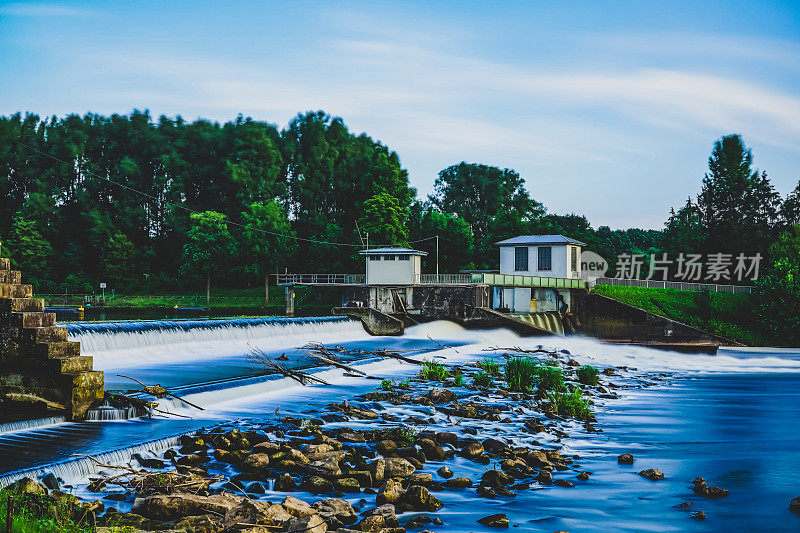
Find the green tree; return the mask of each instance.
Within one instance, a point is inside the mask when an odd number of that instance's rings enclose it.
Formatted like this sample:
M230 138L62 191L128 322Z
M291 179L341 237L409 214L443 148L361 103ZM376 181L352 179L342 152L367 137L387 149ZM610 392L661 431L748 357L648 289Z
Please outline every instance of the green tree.
M256 270L256 274L264 278L265 288L265 303L269 298L268 279L269 273L281 265L286 265L296 248L292 230L279 204L274 199L263 204L259 203L250 204L247 210L242 213L242 220L245 227L243 231L243 245L241 251L241 256L246 262L250 262Z
M423 257L423 266L426 271L433 272L436 266L436 237L438 236L439 267L442 272L458 272L459 270L472 267L473 241L472 231L466 221L451 214L443 213L428 203L415 202L409 210L409 232L412 241L416 241L412 247L428 252L428 256Z
M36 290L40 290L43 284L47 286L47 281L50 271L50 264L53 254L52 246L41 234L38 230L35 223L19 214L14 217L11 227L7 244L10 251L10 257L23 272L27 281L33 285Z
M225 222L226 216L214 211L204 211L206 212L191 215L192 224L187 234L188 240L183 248L186 267L190 272L206 276L207 301L210 301L211 273L215 271L224 271L225 266L232 258L235 252L234 244Z
M794 225L779 235L769 252L770 262L755 284L757 289L755 296L756 310L766 330L774 333L773 337L781 340L784 346L797 346L800 342L800 315L797 311L800 307L800 225Z
M103 258L104 269L109 281L118 289L124 289L128 288L131 282L133 271L132 266L134 265L136 249L132 241L124 234L117 232L111 236L106 246L104 247Z
M407 212L398 200L386 192L375 195L365 201L362 207L363 212L359 219L360 231L369 233L371 242L390 245L407 243L408 235L406 224Z
M781 216L783 224L788 226L800 224L800 181L797 186L790 194L788 194L781 207Z

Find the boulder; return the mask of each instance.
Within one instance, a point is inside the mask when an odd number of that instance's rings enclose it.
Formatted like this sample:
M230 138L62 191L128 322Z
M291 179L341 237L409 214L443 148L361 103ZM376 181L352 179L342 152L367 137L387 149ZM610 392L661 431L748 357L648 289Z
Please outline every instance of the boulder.
M386 463L385 459L378 457L367 465L372 478L373 484L377 486L384 482L385 477Z
M358 480L352 477L342 477L344 478L335 479L333 483L335 489L345 493L359 493L361 490Z
M292 476L286 473L276 479L273 489L274 491L283 492L294 492L297 488L296 484Z
M375 447L376 451L382 455L391 455L397 451L398 447L395 441L387 439L385 439L378 442Z
M223 524L226 530L234 529L238 524L252 524L275 527L285 527L293 517L286 510L283 506L264 501L252 500L243 500L240 504L225 513Z
M324 459L312 461L302 466L302 469L309 474L330 478L334 478L340 476L342 472L339 462L335 457L329 457Z
M325 494L330 492L334 489L332 483L328 480L319 476L309 476L302 481L301 486L302 489L313 494Z
M470 487L474 484L472 482L469 478L463 477L456 478L450 479L442 483L443 487L451 489L461 489Z
M408 485L419 485L424 486L430 488L433 482L432 474L420 472L416 472L409 477L404 481Z
M404 478L410 476L416 469L414 465L408 460L404 458L395 457L385 458L386 463L385 468L385 475L387 478L396 477Z
M393 528L398 526L399 524L395 514L395 506L390 504L385 504L363 512L364 519L358 525L358 529L362 531L381 531L385 528Z
M446 466L442 466L437 470L437 474L441 477L445 479L449 479L453 477L454 474L451 469L450 469Z
M325 533L329 530L326 522L317 514L305 517L295 517L291 518L286 526L286 531L310 533Z
M400 500L401 508L413 511L436 511L443 507L442 502L432 495L426 487L415 485L411 485L403 494Z
M571 488L575 487L575 484L567 480L563 479L558 479L553 483L557 486L563 487L566 488Z
M551 472L546 470L540 470L536 478L536 479L540 484L547 485L551 484L553 481Z
M269 471L269 455L262 453L254 453L244 459L242 466L244 470L250 472L264 474Z
M470 459L474 459L483 454L484 448L481 443L473 443L466 446L461 450L460 455L465 458Z
M224 515L243 501L243 497L227 493L223 493L207 496L185 493L176 493L167 495L154 495L136 499L131 511L142 516L158 520L178 520L186 516L201 515L211 513L217 515Z
M426 438L421 438L416 443L422 450L428 460L440 461L446 459L446 453L442 446L430 439Z
M626 453L618 456L617 461L621 464L633 464L634 460L634 458L632 454Z
M514 478L505 472L498 470L489 470L482 475L481 480L481 484L494 487L501 485L509 485L514 482Z
M702 520L701 521L706 519L706 515L705 515L704 511L697 511L690 514L690 518L697 520Z
M396 505L400 500L404 491L400 482L388 478L385 483L379 488L376 498L376 504L380 505L387 504L391 504Z
M174 529L181 531L190 531L194 533L217 533L222 531L222 524L212 515L201 515L197 516L191 516L187 517L175 524Z
M586 471L582 472L581 472L576 476L578 480L585 481L589 479L591 473L589 472L584 472Z
M660 480L664 480L664 475L662 471L655 469L650 468L650 469L643 470L638 473L641 476L653 481Z
M523 456L525 460L531 467L539 468L552 465L544 451L540 450L531 450Z
M340 499L328 499L315 502L312 506L329 526L329 529L337 529L357 522L357 516L353 508L346 500Z
M287 512L293 516L301 518L311 516L317 512L313 507L306 502L292 496L287 496L282 502L281 504Z
M498 439L492 438L488 438L483 441L482 444L483 447L486 452L492 454L499 454L512 451L512 448L506 443Z
M509 528L509 521L506 515L502 513L499 514L495 514L483 517L478 520L478 524L479 523L485 526L497 528Z
M24 476L23 478L15 482L7 487L6 490L11 493L19 495L31 494L36 495L44 495L48 492L44 487L32 479Z
M338 434L338 438L341 442L356 443L362 443L366 442L363 432L346 429L342 429Z
M800 496L797 497L792 499L789 503L789 507L790 511L800 514Z
M427 396L430 401L435 404L446 403L453 401L457 398L457 394L449 390L441 388L435 388L430 390Z

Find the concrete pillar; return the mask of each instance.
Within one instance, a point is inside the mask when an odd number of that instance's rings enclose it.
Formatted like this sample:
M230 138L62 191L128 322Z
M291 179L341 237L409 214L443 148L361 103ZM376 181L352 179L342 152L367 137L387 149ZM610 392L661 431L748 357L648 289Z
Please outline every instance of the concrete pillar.
M293 317L295 313L295 293L293 285L286 285L285 288L286 312L286 316Z

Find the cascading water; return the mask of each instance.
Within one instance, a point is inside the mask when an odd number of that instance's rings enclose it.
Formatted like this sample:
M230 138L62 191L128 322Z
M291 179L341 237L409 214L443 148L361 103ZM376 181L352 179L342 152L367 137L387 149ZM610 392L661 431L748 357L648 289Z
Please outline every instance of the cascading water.
M514 315L514 317L530 324L540 329L546 330L560 335L564 335L564 327L560 315L556 312L549 311L551 312L542 312Z
M255 347L272 350L292 348L310 342L333 338L340 342L361 338L365 335L360 322L340 317L294 318L265 317L261 318L248 318L193 320L167 320L132 322L76 323L66 325L71 339L81 342L83 354L94 356L94 367L98 370L120 369L156 363L160 365L171 362L195 362L201 359L210 359L228 356L241 356Z

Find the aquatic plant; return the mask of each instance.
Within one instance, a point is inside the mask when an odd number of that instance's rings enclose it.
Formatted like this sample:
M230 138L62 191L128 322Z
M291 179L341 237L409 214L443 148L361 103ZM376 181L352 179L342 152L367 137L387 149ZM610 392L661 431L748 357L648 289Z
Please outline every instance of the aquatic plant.
M492 381L491 377L484 371L481 371L473 376L473 380L472 384L476 387L487 387L491 385Z
M460 387L464 386L464 377L462 373L458 373L454 375L454 382L455 386Z
M385 391L389 391L393 390L394 386L393 382L391 380L387 379L383 379L381 382L380 388Z
M596 386L598 383L599 375L599 371L596 367L587 365L581 367L577 369L576 374L580 383L587 385Z
M407 378L397 384L397 387L401 389L406 390L410 389L410 380Z
M556 391L549 393L547 397L557 414L567 417L572 417L582 420L591 420L593 416L588 400L584 398L580 390L576 388L570 393Z
M42 533L54 531L69 533L88 533L95 530L91 522L90 513L81 513L75 505L72 497L66 496L57 498L43 494L24 493L14 492L8 489L3 489L0 493L0 530L4 531L9 530L19 533ZM12 527L8 527L7 520L9 502L12 506Z
M508 386L511 390L523 392L532 390L533 384L537 375L537 365L532 359L525 357L513 357L506 362L505 369L505 379Z
M421 374L424 379L431 381L444 381L450 374L446 366L432 361L425 361L422 365Z
M548 391L552 390L559 391L564 389L564 381L562 372L560 368L554 367L547 365L537 365L535 368L535 372L538 379L538 388L542 390Z
M490 376L495 377L500 376L501 370L500 365L496 362L488 358L486 358L476 364L476 366L486 372Z

